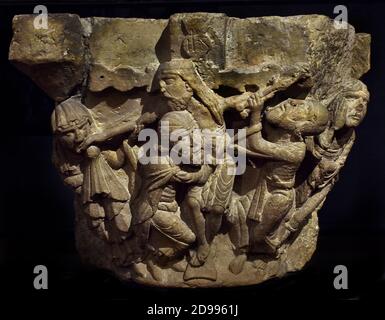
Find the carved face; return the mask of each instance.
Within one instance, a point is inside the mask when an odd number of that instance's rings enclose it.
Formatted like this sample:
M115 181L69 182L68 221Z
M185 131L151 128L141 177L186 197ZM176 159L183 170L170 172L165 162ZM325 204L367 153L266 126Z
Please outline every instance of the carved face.
M66 147L72 150L75 150L78 145L89 135L90 131L90 125L88 121L86 122L80 126L74 128L61 134L60 139L64 144Z
M290 131L296 130L300 132L304 135L314 134L323 130L328 120L328 114L326 108L321 105L315 105L305 100L291 99L287 99L279 104L266 110L266 117L267 121L274 125Z
M344 97L343 103L345 104L344 109L346 110L345 119L345 127L357 127L362 121L366 114L367 110L367 105L368 101L366 97L364 97L358 93Z
M185 104L193 95L191 87L183 80L180 76L172 74L164 75L160 81L160 89L163 95L168 98L171 103L169 103L170 107L174 110L182 110L186 108Z

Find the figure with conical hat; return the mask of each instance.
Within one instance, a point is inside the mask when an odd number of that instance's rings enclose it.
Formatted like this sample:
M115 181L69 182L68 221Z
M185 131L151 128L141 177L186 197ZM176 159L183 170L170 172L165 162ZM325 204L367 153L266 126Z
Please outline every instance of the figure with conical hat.
M247 105L247 100L250 96L250 91L238 96L224 98L215 93L204 81L196 69L193 61L186 59L173 59L160 65L160 89L164 97L167 98L170 109L174 111L187 110L197 123L199 128L209 133L215 141L212 146L211 154L216 156L217 144L224 142L223 138L226 133L224 114L225 110L233 108L242 113ZM205 186L197 186L190 188L186 196L186 204L195 220L198 246L196 253L190 264L196 267L203 265L210 254L211 242L218 233L221 226L223 215L229 207L231 194L234 182L235 162L229 155L224 154L224 159L217 159L213 157L213 172Z

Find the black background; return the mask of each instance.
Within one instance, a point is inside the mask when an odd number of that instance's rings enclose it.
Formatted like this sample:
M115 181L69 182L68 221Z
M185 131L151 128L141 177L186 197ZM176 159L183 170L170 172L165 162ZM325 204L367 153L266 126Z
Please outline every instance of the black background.
M290 314L295 314L304 301L342 301L346 300L385 301L385 142L385 75L385 24L383 16L385 5L380 2L325 2L293 1L131 1L94 1L38 2L47 5L49 13L67 12L78 14L82 17L93 16L158 18L168 18L172 13L201 11L214 12L223 12L230 16L241 17L274 15L321 14L334 17L333 8L339 4L347 4L349 21L358 31L372 34L372 70L362 78L371 92L367 117L357 130L358 137L339 181L329 196L320 213L320 233L317 251L306 269L280 280L273 280L257 286L226 289L196 289L192 290L147 288L134 284L123 284L107 272L90 269L81 265L74 246L72 192L64 187L51 162L51 144L50 115L53 109L53 102L30 80L8 62L8 50L12 35L12 17L17 14L32 14L34 5L32 1L18 2L0 2L0 78L1 82L0 117L0 183L1 189L0 210L0 292L10 300L57 301L64 297L66 301L111 301L124 302L127 313L136 314L135 319L145 318L145 309L153 303L170 305L209 304L239 304L241 319L248 319L250 312L255 312L256 308L267 308L268 302L290 302L291 308ZM37 291L33 287L33 267L39 264L47 265L49 272L49 289ZM333 268L340 264L347 266L349 273L349 290L335 290L333 286Z

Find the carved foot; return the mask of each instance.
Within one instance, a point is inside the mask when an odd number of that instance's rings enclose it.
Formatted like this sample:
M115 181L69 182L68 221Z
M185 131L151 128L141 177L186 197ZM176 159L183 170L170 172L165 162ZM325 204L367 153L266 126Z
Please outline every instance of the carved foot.
M147 261L147 269L148 271L154 279L155 280L159 282L162 282L164 279L164 273L162 269L154 263L154 261L150 259L150 260Z
M232 273L237 275L238 274L242 272L245 263L247 259L247 255L246 254L242 254L237 256L231 261L231 262L229 265L229 269Z
M217 272L215 262L215 258L216 252L215 247L212 247L206 260L204 264L200 266L196 267L191 265L192 264L188 264L185 272L183 278L186 281L204 279L212 281L216 281L217 277Z
M146 274L146 268L145 264L138 262L140 263L134 263L131 268L132 273L137 277L142 278L144 278Z
M186 260L183 259L177 262L172 265L171 266L172 269L178 272L185 272L187 265Z
M256 254L260 254L264 255L275 256L276 254L276 247L272 246L267 240L267 238L265 238L265 241L256 243L254 244L254 248L252 252Z
M205 244L198 247L196 252L193 255L189 263L193 266L196 267L203 265L207 259L210 253L210 248L209 244Z
M287 226L285 225L287 224L281 224L273 233L266 238L266 242L272 247L276 250L280 247L282 246L282 245L287 239L290 236L291 232Z

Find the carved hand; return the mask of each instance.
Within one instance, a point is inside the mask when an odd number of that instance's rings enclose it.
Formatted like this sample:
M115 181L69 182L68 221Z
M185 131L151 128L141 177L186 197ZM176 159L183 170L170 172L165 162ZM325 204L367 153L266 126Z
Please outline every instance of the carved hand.
M180 171L175 174L175 179L180 182L183 183L190 183L197 182L195 181L199 178L196 174L184 171Z
M247 108L248 104L248 99L255 93L249 92L245 92L239 96L232 98L234 99L229 100L229 103L233 102L231 103L235 104L233 106L237 111L241 113Z
M155 112L147 112L143 114L142 114L136 122L135 128L132 133L134 137L135 136L138 136L140 131L144 128L146 124L150 124L156 121L157 120L157 116Z
M137 121L137 124L142 124L144 125L152 123L156 121L157 120L157 116L155 112L145 112L145 113L141 115Z
M263 106L265 99L262 99L259 94L253 94L248 100L248 106L251 111L260 113L263 107Z
M248 100L248 106L250 110L257 113L261 113L262 110L264 105L265 101L273 97L275 93L275 91L272 91L268 90L264 92L257 92L252 95Z
M250 113L250 109L244 109L244 110L240 112L240 117L241 115L242 119L246 119L249 115Z
M79 153L87 149L91 144L105 141L106 138L104 134L102 133L97 133L89 135L87 138L86 137L83 141L77 148L76 151Z

